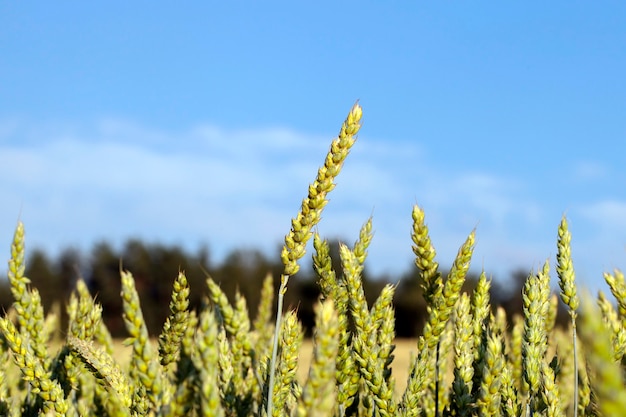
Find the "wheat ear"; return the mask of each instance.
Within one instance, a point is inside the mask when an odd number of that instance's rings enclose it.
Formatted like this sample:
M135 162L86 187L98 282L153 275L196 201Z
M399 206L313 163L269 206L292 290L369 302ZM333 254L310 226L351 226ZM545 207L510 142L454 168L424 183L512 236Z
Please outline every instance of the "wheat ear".
M612 303L608 300L602 291L599 290L597 302L603 317L605 323L611 331L611 338L615 354L615 361L621 361L626 351L626 331L624 331L623 323L619 318Z
M132 398L128 389L131 385L131 381L127 377L122 371L111 356L102 349L96 346L91 342L71 336L68 339L68 345L88 367L92 369L96 376L103 379L106 383L107 387L111 389L113 393L120 401L123 406L127 409L131 408Z
M612 293L616 299L618 305L618 309L619 315L621 320L626 320L626 284L625 280L624 275L620 270L615 270L613 274L609 273L603 273L605 280L609 286Z
M474 354L472 318L470 308L470 300L468 294L462 293L456 306L455 317L455 340L454 379L452 387L450 406L453 413L460 416L469 416L471 411L470 406L472 399L472 391L474 370L473 366Z
M186 329L188 322L189 295L190 291L186 276L183 272L179 272L178 276L174 281L173 286L172 297L170 303L170 315L166 320L159 338L159 351L160 363L166 370L174 364L178 358L181 345L181 341Z
M338 316L340 340L336 368L337 399L339 414L342 415L353 402L359 388L360 374L356 365L351 340L353 335L349 330L349 298L345 283L345 280L337 281L336 274L332 267L332 260L330 256L330 250L328 241L321 239L318 233L314 234L314 247L313 266L319 278L322 300L333 299Z
M529 388L529 402L531 410L535 410L537 397L540 392L540 386L542 375L542 363L545 357L548 343L546 328L546 314L548 309L549 297L549 281L546 277L549 270L549 265L547 261L542 270L536 275L529 276L525 284L523 292L524 330L524 336L522 348L523 362L523 370L524 378Z
M159 362L156 357L152 352L153 348L149 339L148 331L144 319L134 281L132 274L126 271L121 271L121 279L122 285L121 294L123 302L123 316L127 330L130 336L128 342L132 344L131 373L134 380L140 383L135 389L135 395L144 390L153 408L158 409L163 402L164 386Z
M475 239L475 231L472 231L464 243L460 248L452 268L441 292L435 291L436 296L432 300L434 307L429 310L428 320L424 328L424 334L418 339L418 357L412 362L406 389L402 397L401 410L404 416L417 416L420 412L419 402L424 390L426 382L430 380L430 374L436 361L436 347L439 343L442 334L458 300L472 256ZM438 398L437 392L434 398ZM435 403L435 409L439 408Z
M425 222L425 213L417 204L412 209L413 229L411 236L413 243L412 249L415 255L415 264L421 272L422 277L421 284L424 297L429 308L434 305L433 301L439 296L443 288L443 282L438 269L439 265L435 260L436 252L429 235L429 229Z
M316 417L332 416L335 408L336 393L335 388L335 378L336 360L339 346L339 326L337 314L333 307L333 300L328 300L316 306L316 322L314 338L314 352L308 378L298 405L296 416L301 417L309 416Z
M609 333L602 320L601 314L590 298L585 297L582 304L583 311L580 331L586 350L590 368L592 371L591 384L601 415L606 416L626 416L626 398L623 394L625 390L621 369L614 361L612 348Z
M294 311L290 311L286 313L282 324L283 328L281 332L282 336L276 372L278 383L274 387L272 398L274 405L273 410L274 412L273 417L279 417L289 411L287 408L290 398L294 393L293 387L296 383L296 375L298 364L298 357L303 338L303 332L300 324Z
M68 403L65 401L63 391L59 384L50 378L50 374L45 370L39 358L34 355L32 351L27 348L29 341L24 339L17 330L12 322L6 318L0 318L0 329L13 354L14 360L17 365L21 370L23 379L29 382L33 389L43 401L43 407L45 412L54 414L59 417L64 416L68 410Z
M28 332L30 343L27 343L26 348L31 351L44 367L47 356L47 340L45 340L44 327L44 312L39 292L35 289L29 289L30 280L24 275L25 269L25 235L23 222L19 221L16 228L11 246L11 257L9 261L8 276L11 291L15 301L13 305L17 314L17 318L21 332Z
M570 315L572 327L572 338L574 358L574 398L578 398L578 371L577 348L577 337L576 320L579 303L576 290L575 279L575 274L571 254L571 234L569 231L568 224L564 215L558 229L557 252L557 263L556 270L558 275L559 281L561 299L568 307L568 311ZM574 408L574 417L577 417L578 408L575 403Z
M487 336L487 341L484 364L484 368L482 374L483 379L480 387L479 396L477 403L479 416L496 416L500 414L502 371L504 367L504 359L502 349L502 341L499 335L493 333Z
M275 381L274 373L276 364L280 334L280 326L284 296L290 276L296 274L299 269L298 261L305 255L307 243L311 236L313 228L319 223L323 209L328 202L328 195L335 187L335 179L339 173L348 154L356 140L356 135L361 127L362 109L357 103L352 108L343 124L337 137L332 143L323 165L318 171L317 177L309 187L308 196L303 200L300 211L292 221L292 228L285 238L285 243L281 252L281 258L284 268L278 293L278 304L275 328L277 332L274 336L270 366L269 392L273 392L273 388ZM267 406L267 415L271 417L273 404L270 396Z
M256 316L253 322L253 326L255 334L255 357L258 366L271 352L271 342L274 329L272 319L273 315L274 287L274 282L272 274L268 273L264 279L261 291L260 300L257 310Z
M199 321L199 325L195 334L197 366L199 373L201 401L200 407L201 415L205 417L220 417L224 416L224 411L221 403L218 385L219 380L218 373L219 368L218 361L218 325L214 315L214 311L210 308L205 308L200 314Z

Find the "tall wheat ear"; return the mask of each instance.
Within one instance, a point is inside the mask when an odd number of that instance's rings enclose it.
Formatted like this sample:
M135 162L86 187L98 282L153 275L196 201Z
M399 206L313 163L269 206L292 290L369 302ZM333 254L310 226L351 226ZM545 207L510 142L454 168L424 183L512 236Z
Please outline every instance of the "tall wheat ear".
M579 306L579 300L577 294L575 280L575 273L571 253L571 234L568 228L568 223L564 215L558 228L557 253L557 263L556 270L559 278L560 294L562 301L567 305L571 320L574 361L574 372L573 376L574 390L574 398L578 398L578 369L577 346L577 330L576 326L577 310ZM577 417L577 408L574 404L574 416Z
M285 238L285 243L281 252L281 258L284 268L278 293L278 302L276 322L269 373L269 393L274 390L276 364L280 337L280 325L284 296L286 292L289 277L297 273L299 269L299 260L305 255L307 243L311 237L313 228L319 223L323 209L328 202L328 195L335 187L335 179L342 169L345 159L356 140L356 136L361 126L362 110L361 106L356 103L352 108L343 124L337 137L332 142L323 166L318 170L317 176L313 183L309 185L308 195L303 201L299 212L291 222L291 229ZM269 416L273 415L273 403L270 395L267 405L266 414Z

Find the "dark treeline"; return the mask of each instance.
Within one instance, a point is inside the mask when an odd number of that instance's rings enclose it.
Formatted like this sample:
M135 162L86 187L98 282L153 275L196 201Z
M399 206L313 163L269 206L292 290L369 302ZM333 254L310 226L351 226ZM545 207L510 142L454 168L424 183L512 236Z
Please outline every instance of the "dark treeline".
M54 260L38 249L26 253L26 275L40 292L46 313L51 309L60 307L63 329L66 325L65 306L77 279L82 276L97 301L103 306L103 318L114 337L126 337L122 316L122 305L120 295L120 267L131 272L135 279L146 323L151 334L158 335L168 314L173 282L180 270L184 272L191 288L190 297L191 308L198 308L208 292L206 285L207 273L215 280L232 300L237 289L246 298L250 313L254 315L258 306L262 283L268 273L272 274L277 290L283 266L278 255L271 259L256 250L234 250L221 263L213 263L206 247L191 255L179 247L145 243L138 240L129 240L119 252L107 243L96 244L88 255L72 249L65 250ZM406 272L396 277L373 277L364 269L363 283L367 301L372 304L385 284L389 282L397 284L394 302L396 314L396 332L398 337L414 337L420 332L426 317L426 307L421 291L419 271L414 267L408 267ZM313 323L313 307L320 294L316 276L311 268L304 268L290 280L284 305L297 309L298 317L309 332ZM492 280L492 306L502 306L510 317L522 310L521 290L528 273L521 271L504 280ZM1 280L0 302L4 312L9 309L13 301L7 280ZM332 241L331 253L337 275L341 276L337 241ZM479 276L471 273L467 278L464 290L473 290Z

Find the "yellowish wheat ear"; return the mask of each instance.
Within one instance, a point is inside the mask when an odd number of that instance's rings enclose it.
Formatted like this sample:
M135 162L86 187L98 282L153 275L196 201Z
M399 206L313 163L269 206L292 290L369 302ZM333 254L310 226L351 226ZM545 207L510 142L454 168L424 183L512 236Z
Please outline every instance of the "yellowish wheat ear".
M123 407L130 408L132 403L132 399L131 394L128 388L132 386L131 382L123 372L112 357L102 349L96 346L91 342L79 339L75 337L69 337L68 342L69 346L88 367L91 368L98 378L102 378L106 383L106 385L119 400Z
M564 215L558 229L557 256L557 264L556 268L559 279L559 285L561 289L561 298L565 304L569 307L570 314L575 318L579 303L575 282L575 275L571 253L571 234L569 231L568 224Z
M188 310L190 289L185 274L180 271L174 282L172 296L170 303L170 315L164 324L162 332L159 338L159 355L161 365L165 368L171 367L178 359L181 346L181 341L185 333L188 322L189 311Z
M144 392L152 407L158 409L163 402L164 383L158 359L153 353L153 347L150 341L148 331L143 316L138 295L132 273L125 271L121 271L122 288L121 293L123 301L124 319L127 330L130 336L128 342L133 347L131 361L131 377L139 383L135 389L137 395Z

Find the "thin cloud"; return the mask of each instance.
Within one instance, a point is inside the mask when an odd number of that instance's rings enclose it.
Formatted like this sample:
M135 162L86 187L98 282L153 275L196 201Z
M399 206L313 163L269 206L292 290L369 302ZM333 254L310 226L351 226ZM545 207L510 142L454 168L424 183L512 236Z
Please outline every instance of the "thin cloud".
M0 188L5 196L0 211L0 231L8 243L17 217L21 214L29 234L29 242L53 253L71 244L87 250L101 238L118 244L131 237L181 244L191 249L207 242L216 259L241 246L260 248L272 256L281 243L328 149L332 137L313 136L282 127L239 130L205 124L176 132L160 131L109 118L91 128L83 126L29 126L0 122L5 136L0 143ZM417 203L424 207L440 263L445 267L452 262L460 245L474 227L478 227L474 269L484 268L500 277L515 268L537 266L554 252L556 226L560 217L530 191L534 189L528 178L506 178L487 171L456 171L440 164L416 142L373 139L362 134L345 164L318 230L324 237L345 239L352 244L362 224L373 214L375 234L368 264L373 273L402 273L412 262L410 234L412 206ZM571 212L604 226L601 233L626 229L626 203L606 200ZM582 228L577 245L581 248L592 237ZM601 249L596 248L580 258L590 258ZM589 260L580 262L591 271Z
M586 219L593 223L597 229L605 230L609 229L615 232L626 232L626 201L612 200L601 200L584 206L579 210Z
M600 163L595 161L583 161L576 164L574 168L574 176L579 179L587 181L599 180L607 177L608 171L606 165Z

